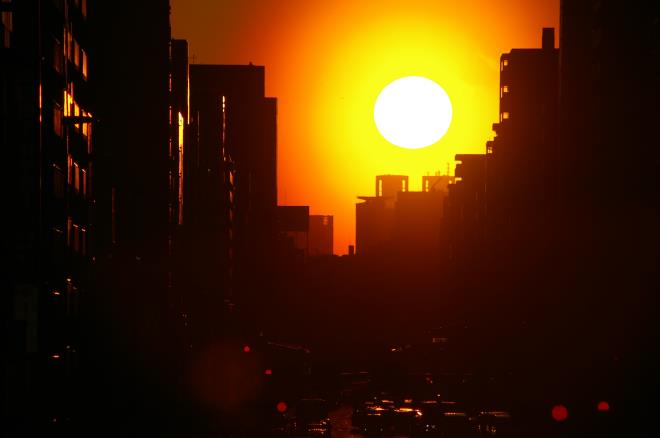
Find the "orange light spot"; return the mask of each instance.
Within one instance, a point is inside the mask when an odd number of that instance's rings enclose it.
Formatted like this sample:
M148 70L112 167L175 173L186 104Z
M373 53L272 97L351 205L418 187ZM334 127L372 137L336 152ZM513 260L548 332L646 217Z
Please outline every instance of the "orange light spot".
M288 407L286 403L282 401L281 401L277 403L276 408L278 412L283 413L287 411Z
M610 410L610 406L608 402L606 401L600 401L597 406L597 410L600 412L607 412Z
M59 354L55 354L50 357L54 359L59 359L60 357L60 355Z
M552 408L552 416L554 420L558 422L562 422L566 420L568 416L568 411L566 407L562 405L557 405Z
M249 345L245 345L243 348L243 352L248 353L252 350L251 349Z
M265 375L272 375L273 373L271 369L266 369L264 372Z

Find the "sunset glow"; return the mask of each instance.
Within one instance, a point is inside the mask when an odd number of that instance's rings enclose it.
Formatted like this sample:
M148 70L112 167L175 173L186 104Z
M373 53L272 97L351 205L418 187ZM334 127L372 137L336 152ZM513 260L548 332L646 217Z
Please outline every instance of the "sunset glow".
M334 214L335 253L345 254L349 244L354 244L355 201L358 195L373 195L374 177L379 174L401 174L410 176L410 190L420 190L422 176L453 169L454 156L459 153L484 153L485 142L492 138L491 125L499 118L499 56L514 47L539 47L539 28L558 27L558 1L521 2L505 0L496 4L485 1L465 3L412 0L406 2L384 1L355 1L311 2L302 0L246 2L232 1L191 1L173 0L172 5L172 29L174 37L185 37L190 43L191 63L243 64L266 65L266 94L278 98L278 196L280 205L309 205L311 214ZM451 127L443 138L432 146L413 151L392 146L379 132L374 122L374 104L380 92L393 81L406 76L422 76L439 83L450 97L453 108Z

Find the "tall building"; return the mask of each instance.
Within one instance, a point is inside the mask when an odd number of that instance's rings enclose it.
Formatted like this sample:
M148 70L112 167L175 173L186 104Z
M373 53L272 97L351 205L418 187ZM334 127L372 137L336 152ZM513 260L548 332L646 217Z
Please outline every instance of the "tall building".
M629 3L620 1L562 0L560 6L559 104L561 112L557 170L562 180L559 225L563 247L559 280L563 297L571 298L572 313L563 323L572 337L571 347L576 351L573 368L607 370L608 381L602 385L616 395L622 408L618 433L634 435L654 423L655 394L652 388L657 385L658 347L654 338L657 331L658 287L657 263L660 240L657 225L660 220L657 206L660 199L660 138L656 133L660 112L660 7L657 2ZM593 357L617 358L616 362L594 363Z
M79 419L81 373L84 368L88 345L79 328L88 297L93 293L89 276L95 253L92 243L96 225L93 214L96 158L90 87L89 59L93 50L90 43L86 1L14 1L0 3L0 144L7 164L0 177L6 190L1 222L5 231L2 298L2 387L1 428L10 435L49 433L67 427Z
M525 246L542 235L539 231L544 225L549 213L554 208L548 199L557 194L556 168L553 163L556 159L558 124L558 66L559 52L554 43L554 28L543 28L541 49L514 49L500 57L500 120L492 126L496 134L495 139L487 144L487 167L488 179L487 202L493 237L502 240L501 246L511 247L517 239Z
M243 65L190 65L190 77L191 145L184 158L187 175L184 187L184 233L191 249L186 266L189 287L204 297L198 306L200 312L210 312L237 301L254 299L266 287L260 282L268 282L266 273L272 268L277 238L276 117L276 99L265 97L265 70L263 66ZM219 319L209 315L201 319L210 323Z
M186 300L188 284L185 272L182 268L186 264L188 252L185 245L184 222L184 189L186 181L185 156L189 149L189 121L190 117L189 104L189 86L188 43L184 40L173 39L170 43L169 111L168 170L168 217L167 292L167 310L174 326L172 343L178 346L176 356L182 361L192 341L189 320L189 304Z
M100 416L135 418L134 433L143 433L147 427L168 428L172 417L166 413L169 400L178 388L178 361L173 359L175 317L168 302L172 221L177 203L173 201L171 185L178 181L174 168L178 154L178 140L171 140L176 105L170 90L172 63L168 0L148 0L123 7L111 2L88 2L89 37L94 49L89 58L90 82L95 112L99 122L95 129L96 137L95 190L95 293L89 300L88 334L93 337L93 372L89 377L86 398L95 402L86 404L85 416L91 424L98 424ZM108 424L103 433L116 434L120 425Z
M309 233L308 254L312 256L333 255L333 216L325 215L309 215Z

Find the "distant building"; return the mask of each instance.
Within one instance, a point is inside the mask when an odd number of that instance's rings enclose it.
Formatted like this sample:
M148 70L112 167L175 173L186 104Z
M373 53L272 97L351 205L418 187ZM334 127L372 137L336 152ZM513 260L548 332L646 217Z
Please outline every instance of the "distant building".
M278 241L278 253L280 258L302 261L308 255L310 224L309 206L277 206L277 213Z
M442 240L447 243L449 259L465 264L476 261L483 253L485 244L486 220L486 166L487 154L460 154L455 157L457 163L455 173L455 183L448 186L449 191L444 203L443 228Z
M309 256L329 255L333 255L333 216L323 215L310 215L309 218L308 254Z
M412 192L408 191L408 177L399 175L383 175L376 177L376 196L363 196L357 197L364 202L356 204L356 250L359 255L371 254L375 255L400 251L419 256L432 254L436 252L440 243L441 221L443 213L443 203L449 184L453 181L453 177L444 175L426 176L422 179L422 192Z

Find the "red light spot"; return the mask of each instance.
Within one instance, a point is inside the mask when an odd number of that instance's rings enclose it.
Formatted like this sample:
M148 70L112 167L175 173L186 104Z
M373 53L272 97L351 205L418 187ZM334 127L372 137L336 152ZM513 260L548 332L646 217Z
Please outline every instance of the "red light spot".
M272 375L273 373L271 369L266 369L264 372L265 375Z
M610 406L608 402L606 401L600 401L597 406L597 410L600 412L607 412L610 410Z
M243 348L243 352L248 353L252 350L251 349L249 345L245 345Z
M557 405L552 408L552 416L554 420L558 422L562 422L566 420L568 416L568 411L566 407L562 405Z
M277 403L276 408L278 412L283 413L287 411L288 407L286 403L282 401L281 401Z

